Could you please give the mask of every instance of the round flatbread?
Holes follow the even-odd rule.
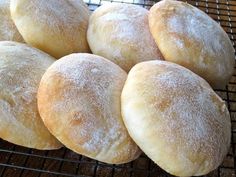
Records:
[[[163,58],[149,30],[148,21],[148,10],[139,6],[128,4],[117,4],[113,3],[104,5],[96,9],[91,16],[89,21],[89,25],[87,35],[88,41],[91,49],[94,54],[102,56],[108,59],[117,64],[127,72],[136,64],[143,61],[159,59],[163,59]]]
[[[120,67],[102,57],[89,54],[73,54],[56,61],[46,72],[41,81],[38,93],[38,105],[40,114],[45,124],[52,134],[56,137],[68,148],[78,153],[103,162],[115,164],[125,163],[136,159],[140,154],[140,150],[130,137],[123,123],[120,107],[120,97],[123,86],[126,79],[127,75]]]
[[[189,70],[179,65],[169,62],[156,60],[140,63],[133,67],[129,74],[122,93],[122,113],[124,122],[128,130],[130,135],[137,144],[155,163],[168,172],[176,176],[197,176],[204,175],[215,169],[221,164],[229,149],[231,136],[231,125],[229,112],[224,102],[212,89],[206,81]]]
[[[225,88],[225,86],[229,81],[233,73],[235,59],[233,46],[225,31],[221,28],[222,27],[206,14],[197,8],[183,2],[171,0],[163,0],[156,4],[150,9],[149,18],[149,22],[150,30],[157,44],[165,59],[166,60],[179,64],[191,70],[206,80],[214,88]]]
[[[54,58],[42,52],[27,45],[14,42],[1,41],[0,44],[0,122],[1,120],[0,129],[0,138],[1,138],[15,144],[31,148],[44,150],[55,149],[62,147],[61,143],[58,142],[57,139],[52,136],[44,125],[38,112],[36,95],[41,78],[48,67],[54,62]]]
[[[59,58],[71,53],[80,52],[89,52],[89,49],[86,37],[86,35],[89,17],[89,10],[85,3],[81,0],[15,0],[11,0],[10,7],[12,18],[21,34],[26,42],[37,48],[38,48],[56,58]]]

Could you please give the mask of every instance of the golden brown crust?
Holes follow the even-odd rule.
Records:
[[[230,145],[231,131],[230,115],[224,102],[212,89],[207,82],[189,70],[176,64],[164,61],[150,61],[138,64],[132,68],[129,74],[122,93],[122,113],[124,122],[128,130],[130,135],[140,148],[156,163],[162,168],[173,175],[180,176],[197,176],[206,174],[215,169],[221,164],[228,151]]]
[[[89,12],[88,8],[85,3],[81,0],[59,0],[36,0],[32,1],[26,0],[11,0],[11,13],[13,20],[26,42],[44,51],[57,58],[76,52],[89,52],[89,49],[86,37],[87,25],[88,27]]]
[[[87,54],[72,54],[57,61],[50,67],[44,75],[41,81],[38,93],[38,105],[40,114],[45,124],[53,135],[59,139],[63,144],[73,151],[100,161],[117,164],[128,162],[136,158],[140,155],[140,151],[136,144],[130,138],[121,118],[120,105],[120,95],[127,75],[123,70],[113,63],[99,56]]]
[[[44,125],[38,113],[36,95],[39,83],[43,74],[46,70],[54,61],[54,59],[48,55],[36,49],[30,47],[26,45],[14,42],[0,42],[0,117],[0,137],[3,139],[15,144],[36,149],[57,149],[63,146],[57,140],[57,139],[52,136]]]
[[[149,30],[148,25],[148,10],[138,6],[129,4],[117,4],[113,3],[104,5],[96,9],[91,16],[89,21],[89,25],[87,35],[88,41],[91,49],[94,54],[102,56],[108,59],[117,64],[127,72],[136,64],[143,61],[159,59],[163,59],[163,58]]]
[[[11,20],[10,7],[10,0],[0,0],[0,17],[1,21],[0,24],[0,41],[11,41],[24,42],[24,41],[21,35],[18,31],[12,19]]]
[[[179,64],[191,70],[208,81],[213,88],[223,88],[228,83],[231,76],[232,76],[234,64],[234,49],[227,35],[221,27],[212,19],[209,16],[198,9],[186,3],[172,0],[164,0],[151,7],[149,15],[149,22],[150,30],[155,40],[165,59],[166,60]]]

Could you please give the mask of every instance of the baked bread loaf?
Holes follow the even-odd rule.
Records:
[[[15,42],[1,41],[0,44],[0,122],[1,120],[0,129],[0,138],[15,144],[31,148],[44,150],[55,149],[62,147],[61,143],[58,142],[57,139],[52,136],[44,125],[39,115],[37,107],[37,91],[42,75],[46,70],[54,61],[54,59],[48,55],[36,49],[30,47],[26,45]]]
[[[130,71],[122,93],[122,113],[124,122],[130,135],[140,148],[156,163],[162,168],[173,175],[180,176],[198,176],[206,174],[215,169],[221,164],[228,151],[230,145],[231,131],[231,125],[229,112],[224,102],[212,89],[206,81],[186,68],[170,62],[156,60],[140,63],[133,67]]]
[[[65,146],[74,151],[81,154],[100,161],[108,163],[117,164],[128,162],[137,158],[140,154],[140,150],[130,137],[123,123],[120,107],[120,96],[127,74],[118,66],[102,57],[90,54],[71,54],[55,62],[45,73],[41,81],[38,93],[38,105],[40,114],[46,126],[54,136],[58,138]]]
[[[86,37],[87,28],[89,16],[89,10],[85,3],[81,0],[11,0],[10,7],[12,17],[19,31],[23,37],[25,41],[33,46],[42,50],[54,57],[57,58],[76,52],[88,52],[89,49]]]
[[[197,8],[186,3],[172,0],[164,0],[151,7],[149,15],[149,22],[150,30],[157,44],[165,59],[166,60],[179,64],[189,69],[202,77],[209,82],[211,86],[215,88],[225,88],[225,86],[229,81],[233,73],[234,63],[234,49],[228,36],[218,23],[217,23],[206,14]]]
[[[22,37],[18,31],[12,19],[11,20],[10,9],[10,0],[0,0],[0,41],[11,41],[24,42],[23,38]]]
[[[89,25],[87,35],[88,42],[91,49],[93,53],[104,57],[108,59],[117,64],[127,72],[137,63],[142,61],[158,59],[162,59],[162,56],[149,30],[148,23],[148,10],[143,8],[139,6],[128,4],[116,4],[112,3],[103,5],[96,9],[91,16],[89,21]]]

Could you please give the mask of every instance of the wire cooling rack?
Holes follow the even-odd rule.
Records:
[[[60,177],[66,176],[70,177],[74,176],[83,177],[171,177],[157,166],[147,157],[143,155],[138,159],[130,163],[122,165],[110,165],[96,161],[74,153],[66,148],[54,151],[42,151],[20,147],[4,141],[0,139],[0,177],[52,177],[56,176]],[[232,123],[232,144],[229,152],[223,163],[218,169],[207,175],[204,177],[236,177],[236,66],[235,68],[235,72],[229,84],[224,90],[215,90],[227,103],[231,115]],[[214,19],[219,22],[228,34],[235,48],[236,36],[236,1],[230,0],[201,0],[195,1],[191,0],[187,2],[199,8],[209,14]],[[108,3],[130,3],[142,6],[148,9],[155,3],[155,1],[147,0],[110,0],[112,1],[104,0],[85,0],[91,11],[95,10],[100,5]]]

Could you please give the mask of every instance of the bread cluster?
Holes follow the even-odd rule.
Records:
[[[0,126],[0,138],[15,144],[31,148],[44,150],[57,149],[64,145],[75,152],[100,161],[112,164],[120,164],[129,162],[138,158],[142,151],[159,166],[169,173],[178,176],[197,176],[204,175],[215,169],[221,164],[229,149],[231,136],[231,128],[230,115],[225,102],[216,94],[212,88],[224,88],[229,81],[234,69],[234,49],[226,33],[219,24],[202,11],[186,3],[173,0],[163,0],[155,4],[149,11],[139,6],[128,4],[107,4],[97,8],[94,12],[90,13],[86,4],[81,0],[0,0]]]

